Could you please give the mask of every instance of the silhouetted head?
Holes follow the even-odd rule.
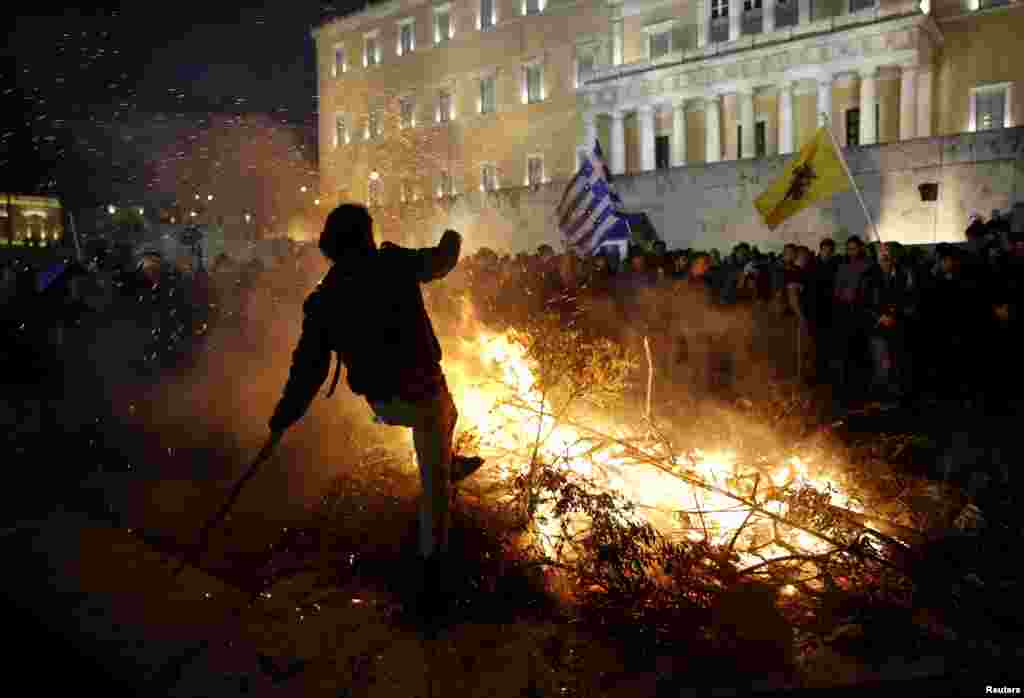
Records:
[[[319,242],[319,248],[326,257],[334,263],[345,257],[352,256],[364,256],[376,249],[372,227],[372,219],[366,207],[356,204],[343,204],[332,211],[327,217]]]

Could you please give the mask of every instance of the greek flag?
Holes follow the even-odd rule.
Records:
[[[567,247],[583,256],[593,255],[598,248],[608,243],[629,241],[631,234],[626,216],[620,213],[621,200],[611,185],[611,177],[598,142],[593,153],[585,159],[577,173],[567,186],[562,198],[556,209],[559,230]]]

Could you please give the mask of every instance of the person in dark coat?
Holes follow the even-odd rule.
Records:
[[[411,250],[386,242],[378,248],[373,237],[372,219],[365,207],[346,203],[328,215],[318,246],[333,266],[304,303],[304,323],[283,394],[268,424],[275,441],[304,415],[328,375],[332,350],[346,367],[350,390],[366,398],[379,423],[412,428],[422,484],[419,547],[423,568],[421,607],[429,616],[441,610],[444,597],[441,575],[448,546],[450,480],[463,478],[482,464],[480,458],[461,458],[453,465],[452,442],[457,413],[441,367],[442,351],[424,304],[420,285],[445,277],[458,262],[462,239],[456,231],[447,229],[437,247]]]

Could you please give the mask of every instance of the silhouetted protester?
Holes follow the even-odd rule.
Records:
[[[423,301],[420,284],[443,278],[455,267],[460,255],[461,235],[447,229],[437,247],[411,250],[386,242],[378,249],[373,236],[372,219],[364,206],[345,203],[328,216],[319,242],[320,249],[333,266],[304,303],[304,323],[283,395],[268,425],[276,439],[303,416],[328,375],[332,350],[339,358],[329,396],[337,383],[340,362],[346,365],[348,384],[354,393],[364,396],[381,424],[412,427],[422,484],[419,549],[424,569],[419,608],[427,620],[435,620],[447,601],[441,578],[448,546],[450,480],[460,480],[483,464],[479,458],[460,458],[453,464],[451,443],[458,414],[441,368],[442,351]]]

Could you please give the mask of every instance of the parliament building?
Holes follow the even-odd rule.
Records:
[[[613,172],[642,183],[644,173],[659,173],[695,188],[711,172],[762,172],[756,162],[796,152],[826,120],[847,154],[933,138],[1011,129],[1024,121],[1024,96],[1017,94],[1015,62],[1024,54],[1024,0],[453,0],[449,2],[390,0],[326,22],[314,30],[318,66],[320,187],[329,200],[357,200],[393,216],[429,202],[447,202],[449,215],[478,210],[503,190],[521,190],[514,201],[555,198],[586,152],[598,139]],[[708,235],[741,236],[741,224],[720,220],[701,224]],[[668,209],[651,194],[652,219],[668,224]],[[886,218],[885,188],[880,183],[875,215]],[[550,219],[531,235],[529,243],[553,234]],[[733,168],[709,167],[734,160]],[[976,204],[986,215],[987,199]],[[937,214],[933,234],[942,227]],[[630,204],[629,185],[622,197]]]

